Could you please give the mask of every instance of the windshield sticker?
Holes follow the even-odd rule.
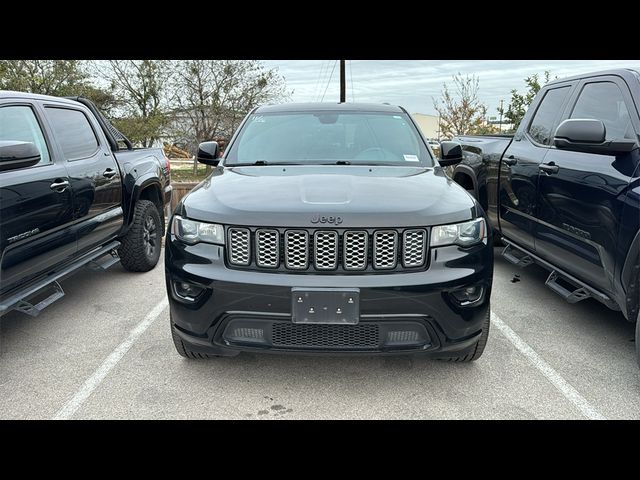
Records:
[[[419,160],[418,156],[416,155],[410,155],[404,154],[406,155],[403,155],[405,161],[412,162],[418,162]]]

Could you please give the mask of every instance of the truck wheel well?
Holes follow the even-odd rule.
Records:
[[[165,228],[165,222],[163,208],[163,204],[159,189],[156,185],[149,185],[141,192],[138,198],[140,200],[149,200],[155,205],[160,217],[162,225],[162,233],[164,236]]]
[[[475,197],[475,189],[474,184],[472,178],[468,175],[464,173],[458,173],[454,174],[454,181],[460,185],[468,191]]]

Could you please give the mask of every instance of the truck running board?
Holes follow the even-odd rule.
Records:
[[[40,291],[41,292],[49,288],[53,288],[53,292],[47,297],[36,304],[31,303],[25,300],[21,300],[14,308],[16,310],[33,317],[37,316],[47,307],[64,296],[65,294],[60,284],[56,280]]]
[[[569,303],[576,303],[591,297],[591,293],[583,287],[575,285],[567,278],[563,276],[555,270],[550,273],[550,274],[545,283],[550,289],[562,297]],[[573,289],[570,290],[557,281],[560,281],[571,288]]]
[[[106,270],[112,266],[120,261],[120,259],[116,249],[114,249],[109,252],[108,256],[104,256],[88,263],[87,263],[86,267],[91,270],[96,271],[102,270]]]
[[[502,255],[506,260],[515,265],[519,267],[525,267],[534,263],[532,257],[528,255],[520,250],[514,247],[511,244],[507,244],[503,250]]]

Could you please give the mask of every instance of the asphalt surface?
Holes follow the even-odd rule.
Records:
[[[544,286],[546,272],[534,265],[522,270],[503,261],[496,250],[491,334],[483,357],[472,364],[458,364],[411,357],[316,357],[242,354],[238,357],[196,361],[179,358],[171,341],[162,264],[146,274],[128,273],[119,264],[104,272],[82,271],[62,283],[66,296],[35,318],[14,312],[2,318],[0,345],[0,419],[26,419],[68,418],[79,419],[196,419],[207,418],[232,419],[582,419],[587,418],[640,419],[640,372],[634,360],[634,325],[592,299],[570,306]]]

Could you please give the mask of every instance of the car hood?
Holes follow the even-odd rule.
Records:
[[[336,226],[345,227],[396,227],[425,226],[465,221],[475,217],[475,203],[468,193],[444,174],[441,168],[369,166],[252,166],[248,167],[221,167],[189,193],[178,208],[177,213],[196,220],[235,225],[289,227]]]

